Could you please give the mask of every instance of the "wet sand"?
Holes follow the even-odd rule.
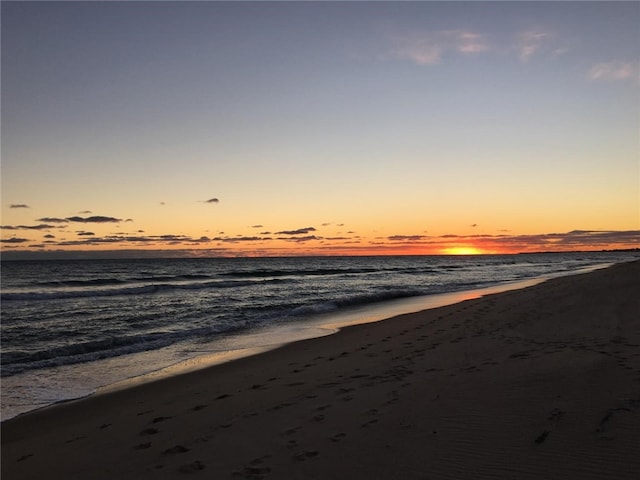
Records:
[[[631,262],[585,274],[553,279],[538,285],[374,323],[347,328],[334,335],[297,342],[269,352],[182,375],[33,412],[2,423],[2,479],[202,478],[229,479],[480,479],[484,478],[551,479],[640,478],[640,262]]]

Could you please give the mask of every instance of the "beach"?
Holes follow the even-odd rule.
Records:
[[[87,478],[409,479],[482,478],[552,479],[639,478],[640,469],[640,262],[634,261],[579,275],[556,278],[531,287],[500,293],[374,323],[345,328],[334,335],[291,343],[278,349],[212,367],[39,410],[2,423],[2,479]]]

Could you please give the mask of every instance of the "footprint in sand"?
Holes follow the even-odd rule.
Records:
[[[262,476],[267,474],[271,472],[271,467],[246,467],[243,472],[245,477],[249,479],[254,478],[263,478]]]
[[[188,474],[203,470],[205,466],[201,461],[197,460],[196,461],[191,463],[182,465],[178,468],[178,472]]]
[[[263,478],[263,476],[271,472],[271,468],[267,466],[263,465],[265,460],[271,458],[270,454],[265,456],[257,458],[251,461],[244,469],[242,473],[235,472],[234,476],[244,475],[243,476],[248,479],[255,478]]]
[[[319,455],[319,452],[315,451],[307,451],[294,455],[294,457],[293,458],[298,461],[304,461],[315,457]]]
[[[367,428],[372,425],[378,422],[378,419],[373,419],[361,425],[361,428]]]
[[[296,433],[301,427],[299,426],[291,428],[290,428],[284,431],[283,434],[289,436],[287,435],[292,435]]]
[[[168,420],[172,418],[171,416],[161,416],[154,418],[151,422],[152,424],[159,423]]]
[[[541,444],[546,440],[548,436],[551,432],[547,430],[544,431],[533,441],[537,444]]]
[[[185,453],[189,451],[189,449],[181,445],[177,445],[175,446],[170,448],[164,451],[163,454],[168,455],[183,453]]]
[[[305,384],[305,382],[293,382],[291,383],[285,384],[285,386],[290,387],[301,386]]]

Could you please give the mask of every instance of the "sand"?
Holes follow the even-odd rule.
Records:
[[[2,479],[143,479],[147,478],[268,479],[551,479],[640,478],[640,262],[631,262],[585,274],[555,279],[529,288],[502,293],[371,324],[350,327],[332,336],[297,342],[267,353],[128,389],[51,407],[2,423]]]

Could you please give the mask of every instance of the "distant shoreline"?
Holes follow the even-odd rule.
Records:
[[[186,255],[184,250],[116,250],[94,251],[57,251],[53,252],[31,251],[0,251],[0,262],[9,261],[33,261],[56,260],[115,260],[186,259],[241,258],[309,258],[334,257],[391,257],[395,256],[420,257],[457,257],[527,255],[546,254],[617,253],[627,253],[640,252],[640,248],[632,248],[630,249],[609,249],[587,250],[552,251],[519,252],[513,253],[492,253],[472,255],[434,254],[405,254],[355,255],[305,255],[295,256],[279,255],[258,257],[221,255],[217,256],[210,256]]]

